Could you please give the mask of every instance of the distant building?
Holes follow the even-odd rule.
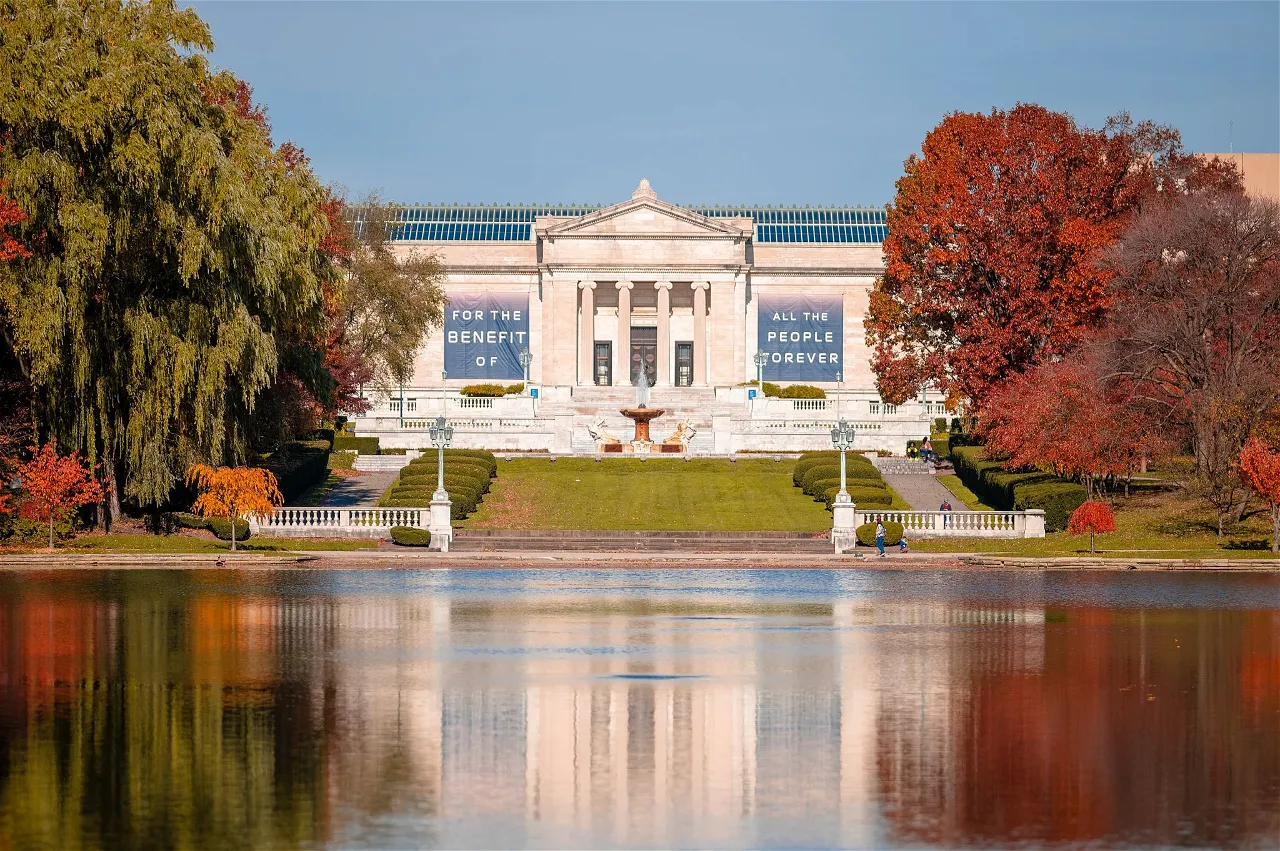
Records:
[[[1233,162],[1241,173],[1246,194],[1252,197],[1265,197],[1280,201],[1280,153],[1204,153],[1203,157]]]

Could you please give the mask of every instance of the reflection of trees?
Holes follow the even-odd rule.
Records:
[[[1109,610],[1071,609],[1064,621],[1029,626],[1019,632],[948,632],[933,652],[923,652],[926,635],[898,636],[882,650],[899,674],[927,659],[916,680],[881,696],[877,772],[892,836],[901,841],[954,845],[972,842],[1170,841],[1173,836],[1210,844],[1278,836],[1280,816],[1262,795],[1280,782],[1280,645],[1275,638],[1280,617],[1270,612],[1206,611],[1115,613]],[[1043,670],[991,663],[1016,658],[1003,643],[1043,641]]]

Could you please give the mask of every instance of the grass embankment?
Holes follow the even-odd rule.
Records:
[[[90,533],[60,544],[56,552],[75,553],[110,553],[156,555],[177,554],[230,553],[230,542],[217,540],[211,536],[181,533],[166,535],[124,532],[110,534]],[[376,547],[379,543],[374,540],[305,539],[261,537],[254,536],[247,541],[237,542],[237,553],[281,553],[311,551],[349,551]],[[36,553],[49,552],[45,549],[32,548],[12,551],[19,553]]]
[[[958,476],[951,474],[935,476],[936,480],[941,484],[970,510],[975,511],[988,511],[995,510],[990,506],[984,504],[975,493],[965,486]]]
[[[1247,558],[1271,559],[1269,518],[1261,514],[1254,515],[1219,539],[1213,515],[1203,504],[1180,493],[1147,489],[1130,497],[1117,499],[1115,507],[1116,531],[1096,537],[1097,556],[1128,558],[1141,555],[1157,558]],[[925,552],[975,552],[1033,557],[1089,556],[1088,535],[1078,537],[1060,531],[1040,539],[1002,540],[963,538],[910,540],[911,549]]]
[[[831,515],[824,507],[792,485],[792,462],[763,459],[740,459],[735,462],[719,459],[676,460],[594,459],[561,458],[502,461],[491,491],[475,514],[459,525],[463,528],[691,531],[774,531],[817,532],[831,528]]]

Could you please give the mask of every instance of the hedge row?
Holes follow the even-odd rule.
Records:
[[[390,535],[393,542],[399,546],[422,547],[429,546],[431,538],[429,530],[410,527],[398,526],[390,528]]]
[[[445,449],[444,485],[452,503],[451,514],[453,520],[461,520],[473,512],[489,490],[492,477],[496,476],[497,460],[492,453],[481,450]],[[429,505],[438,482],[438,460],[434,451],[412,460],[402,471],[397,480],[383,495],[378,504],[385,507],[418,507]]]
[[[178,526],[187,529],[206,529],[212,532],[219,540],[231,541],[231,524],[228,518],[206,518],[188,513],[175,513],[174,517]],[[242,519],[236,521],[235,536],[237,543],[250,539],[251,534],[248,522]]]
[[[848,486],[848,492],[852,500],[858,507],[868,507],[889,508],[892,503],[892,496],[886,488],[858,487]],[[827,509],[831,508],[839,491],[839,484],[826,489],[822,495],[822,500],[826,503]]]
[[[886,534],[884,543],[886,547],[898,546],[903,536],[904,530],[902,524],[891,521],[885,521],[881,524],[885,527]],[[871,547],[875,546],[876,536],[876,522],[870,522],[857,527],[855,534],[860,544]]]
[[[986,460],[984,447],[953,447],[951,455],[956,475],[986,504],[1000,510],[1017,510],[1040,509],[1045,511],[1046,532],[1065,531],[1071,513],[1088,498],[1083,486],[1041,471],[1015,472],[1005,470],[1001,461]]]
[[[333,451],[353,451],[363,455],[377,455],[379,451],[379,437],[359,437],[343,432],[334,436]]]
[[[501,397],[505,395],[521,395],[525,389],[525,383],[519,383],[508,385],[504,385],[493,383],[484,383],[465,386],[461,388],[460,395],[468,397],[483,397],[488,398]]]
[[[793,481],[797,487],[801,486],[804,475],[816,466],[833,466],[836,470],[835,476],[839,476],[839,451],[823,451],[802,454],[793,467]],[[859,453],[846,453],[846,476],[882,480],[880,473],[866,457]]]

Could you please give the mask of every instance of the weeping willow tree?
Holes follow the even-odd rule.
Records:
[[[209,30],[192,10],[177,11],[171,0],[148,3],[101,0],[0,0],[0,177],[28,218],[9,230],[32,250],[30,257],[0,266],[0,331],[32,389],[35,416],[40,433],[101,463],[119,492],[143,505],[162,503],[191,462],[230,464],[243,460],[246,427],[257,395],[273,383],[280,359],[278,340],[324,338],[323,290],[336,277],[331,262],[317,247],[328,230],[324,191],[306,165],[273,147],[262,127],[236,109],[237,82],[228,72],[214,73],[204,55],[212,48]]]

